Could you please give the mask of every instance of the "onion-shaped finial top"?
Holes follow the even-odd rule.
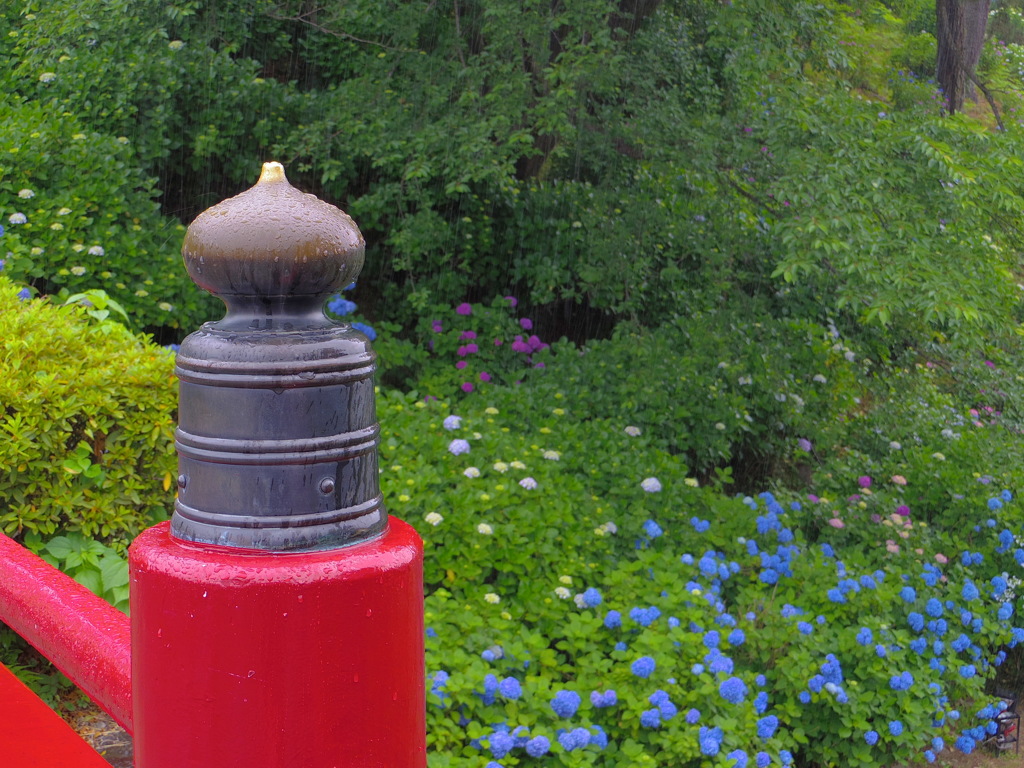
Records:
[[[297,306],[317,302],[354,281],[364,262],[365,242],[355,222],[340,209],[294,187],[288,182],[281,163],[264,163],[260,179],[253,187],[206,210],[193,221],[186,233],[182,251],[187,271],[195,284],[226,301],[230,320],[234,309],[245,312],[268,302],[287,305],[289,297],[294,297],[296,306],[290,308],[304,312]]]

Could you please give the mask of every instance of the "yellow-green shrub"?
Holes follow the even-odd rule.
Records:
[[[60,531],[80,531],[87,536],[129,538],[169,513],[173,497],[170,487],[175,465],[173,442],[177,396],[172,354],[112,322],[96,323],[79,307],[58,307],[41,300],[20,300],[17,287],[0,275],[0,529],[12,536],[34,531],[46,537]]]

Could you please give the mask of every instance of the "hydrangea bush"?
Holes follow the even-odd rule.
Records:
[[[1020,642],[1007,575],[1020,570],[1024,550],[1006,536],[1021,520],[1010,491],[1000,491],[973,509],[980,529],[964,539],[897,510],[906,484],[861,476],[849,493],[893,512],[884,518],[857,499],[733,497],[700,486],[681,461],[648,444],[642,429],[615,419],[576,419],[578,402],[564,393],[526,418],[515,395],[501,389],[451,414],[444,403],[384,392],[382,405],[384,485],[393,513],[416,524],[426,542],[429,737],[433,764],[517,765],[543,759],[566,765],[693,764],[718,755],[729,765],[782,765],[790,762],[874,766],[931,757],[950,743],[968,751],[985,738],[997,701],[985,691],[1006,651]]]

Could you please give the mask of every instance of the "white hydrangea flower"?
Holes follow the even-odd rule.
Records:
[[[184,47],[185,43],[180,40],[173,40],[168,43],[169,50],[174,51],[179,51]]]
[[[510,465],[513,469],[525,469],[526,465],[522,462],[517,460],[511,462]]]
[[[493,530],[492,526],[486,523],[480,523],[477,527],[477,532],[482,535],[493,535]]]
[[[641,431],[638,427],[630,425],[625,427],[624,430],[627,435],[635,437],[640,435]]]
[[[74,266],[70,268],[70,271],[73,275],[80,276],[84,275],[86,272],[86,268],[83,266]]]
[[[499,461],[494,463],[493,468],[496,471],[500,473],[505,473],[509,468],[508,464],[504,462]]]
[[[551,450],[547,450],[543,452],[543,458],[547,460],[557,461],[560,460],[560,453],[557,451]]]
[[[500,597],[495,593],[491,592],[484,595],[484,600],[488,603],[492,604],[496,604],[500,603]]]
[[[826,383],[827,381],[826,377],[821,374],[817,374],[813,377],[813,381],[820,383]]]
[[[563,575],[558,578],[560,583],[567,586],[572,585],[573,580],[571,576],[567,575]]]
[[[34,190],[29,189],[25,188],[18,191],[18,197],[22,199],[29,199],[35,196]]]
[[[480,477],[480,471],[477,467],[471,466],[464,469],[463,474],[468,478],[476,478]]]
[[[603,528],[610,534],[616,534],[618,530],[617,526],[613,521],[608,521],[603,524]]]
[[[443,521],[444,517],[435,511],[426,514],[424,518],[425,522],[435,527]]]
[[[88,254],[96,256],[102,256],[106,254],[104,248],[98,245],[94,245],[88,249]]]
[[[10,224],[23,224],[27,223],[27,218],[23,213],[17,212],[10,215],[8,220]]]
[[[890,450],[897,451],[901,450],[902,447],[900,443],[896,441],[890,441],[889,446]]]
[[[571,596],[570,590],[563,586],[559,586],[554,590],[554,594],[559,598],[565,600],[569,599]]]
[[[652,493],[660,492],[662,489],[662,485],[658,479],[654,477],[649,477],[642,480],[641,485],[642,488],[645,492]]]
[[[56,73],[50,72],[43,72],[38,78],[40,82],[44,83],[49,83],[56,79],[57,76]]]
[[[578,593],[573,596],[573,600],[578,609],[582,609],[587,608],[583,593]]]
[[[70,208],[64,207],[57,211],[57,215],[60,216],[64,216],[69,214],[72,212]]]

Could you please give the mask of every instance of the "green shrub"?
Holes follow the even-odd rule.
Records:
[[[172,371],[173,355],[111,321],[95,323],[81,306],[57,307],[43,301],[19,299],[17,287],[0,275],[0,477],[0,496],[5,502],[0,514],[0,530],[13,535],[36,533],[47,539],[59,531],[127,540],[148,525],[167,516],[173,499],[171,481],[175,466],[173,439],[177,393]]]
[[[913,72],[919,79],[926,80],[934,78],[936,66],[937,46],[936,39],[926,31],[906,37],[898,49],[893,52],[890,63],[896,68]]]

